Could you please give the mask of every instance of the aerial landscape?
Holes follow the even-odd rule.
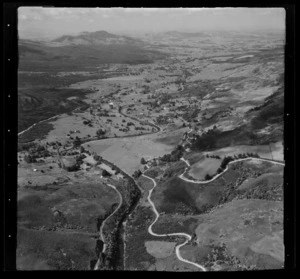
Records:
[[[283,215],[284,143],[284,74],[285,41],[284,10],[280,9],[179,9],[144,9],[40,8],[19,8],[18,121],[17,243],[16,270],[108,270],[190,272],[236,271],[284,269],[285,260]],[[200,18],[207,21],[207,28],[190,28]],[[247,28],[247,20],[257,17],[257,21]],[[63,29],[64,19],[70,29]],[[154,31],[148,26],[159,26]],[[214,21],[220,24],[209,25]]]

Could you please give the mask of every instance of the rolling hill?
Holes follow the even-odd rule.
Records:
[[[142,46],[146,44],[142,41],[138,39],[125,36],[121,36],[109,33],[105,31],[97,31],[95,32],[83,32],[76,36],[66,35],[60,37],[51,41],[52,46],[59,45],[99,45],[104,44],[102,45],[117,44],[123,45],[125,44],[138,45]]]
[[[63,36],[49,42],[40,42],[29,40],[19,39],[19,70],[22,71],[47,71],[51,72],[60,71],[84,71],[94,69],[101,64],[113,63],[128,64],[144,64],[154,62],[152,60],[164,58],[166,54],[149,49],[141,40],[124,36],[115,35],[104,31],[86,32],[82,33],[77,36]]]

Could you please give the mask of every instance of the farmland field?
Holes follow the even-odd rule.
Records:
[[[150,136],[144,136],[134,137],[119,139],[107,139],[98,141],[90,142],[84,145],[87,149],[98,154],[102,156],[106,159],[116,164],[121,168],[125,170],[127,173],[131,174],[137,169],[141,167],[140,161],[142,157],[146,159],[150,159],[156,157],[172,152],[173,147],[169,145],[164,144],[160,144],[153,142],[157,135],[152,135]],[[88,144],[91,147],[87,147]]]
[[[168,271],[173,272],[237,271],[279,269],[283,268],[285,251],[283,217],[283,200],[286,196],[284,185],[286,172],[284,150],[284,131],[285,93],[292,94],[285,86],[285,51],[286,41],[284,9],[276,8],[194,9],[85,8],[21,7],[18,11],[18,100],[17,209],[16,264],[18,270]]]
[[[217,170],[220,166],[221,162],[221,160],[212,158],[205,158],[200,161],[192,165],[191,169],[188,173],[194,178],[198,180],[203,180],[205,179],[205,175],[207,174],[211,175],[211,176],[215,174]]]

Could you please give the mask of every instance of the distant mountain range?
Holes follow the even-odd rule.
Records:
[[[145,63],[150,63],[157,59],[164,58],[166,54],[153,50],[148,49],[150,45],[139,39],[133,38],[126,36],[112,34],[105,31],[99,31],[95,32],[84,32],[78,35],[65,35],[50,41],[19,40],[19,70],[24,71],[77,71],[93,69],[101,64],[114,63],[138,64]]]
[[[166,31],[168,32],[164,32],[164,36],[165,35],[173,37],[184,37],[188,38],[193,37],[211,37],[211,34],[207,32],[188,32],[172,31]]]
[[[105,31],[98,31],[94,32],[83,32],[78,35],[74,36],[70,35],[65,35],[51,41],[52,44],[60,46],[65,45],[97,45],[124,44],[137,45],[141,46],[145,44],[142,40],[125,36],[117,35],[109,33]]]

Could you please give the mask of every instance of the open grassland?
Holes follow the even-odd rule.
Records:
[[[171,146],[175,146],[179,144],[180,144],[181,141],[184,133],[188,131],[188,128],[180,128],[182,129],[177,129],[173,131],[170,131],[167,136],[166,136],[159,138],[156,139],[156,142],[169,145]]]
[[[19,188],[18,197],[18,215],[17,254],[17,269],[34,270],[39,269],[52,270],[86,270],[90,269],[90,261],[96,258],[95,250],[96,244],[96,240],[101,222],[110,213],[112,209],[118,202],[118,198],[112,188],[100,183],[92,183],[77,183]]]
[[[39,231],[30,229],[20,228],[18,229],[17,252],[17,270],[89,270],[91,259],[95,258],[95,254],[94,250],[95,246],[95,240],[92,235],[87,235],[79,233],[72,233],[44,231]]]
[[[44,226],[49,229],[56,227],[64,228],[69,225],[75,228],[79,227],[83,230],[93,232],[97,232],[96,217],[103,217],[109,212],[112,205],[118,202],[118,198],[113,190],[100,183],[96,184],[83,183],[85,184],[75,184],[56,186],[58,185],[50,185],[38,188],[23,188],[19,190],[18,209],[18,222],[29,228],[36,227],[40,227]]]
[[[276,180],[278,173],[282,173],[283,167],[279,165],[275,165],[268,162],[262,162],[258,164],[249,160],[251,162],[240,162],[230,165],[228,170],[217,179],[207,184],[195,184],[184,181],[178,177],[165,178],[164,180],[158,182],[158,185],[153,192],[152,196],[159,212],[164,212],[167,214],[176,213],[197,214],[202,213],[219,204],[227,202],[235,198],[251,198],[273,200],[282,200],[282,182]],[[262,176],[260,183],[255,184],[255,186],[243,189],[238,188],[245,180],[258,179],[265,173],[269,173],[271,178],[273,176],[275,178],[266,180]]]
[[[182,247],[182,253],[188,260],[195,260],[214,270],[218,266],[219,270],[234,270],[257,269],[279,269],[283,267],[284,260],[283,227],[283,207],[281,202],[254,200],[235,200],[219,207],[208,214],[201,215],[201,222],[195,230],[197,247],[196,248]],[[210,251],[206,251],[206,257],[199,257],[198,252],[202,252],[205,247]]]
[[[221,161],[221,160],[213,158],[203,158],[203,159],[196,163],[192,165],[190,171],[187,173],[190,175],[194,178],[198,180],[204,180],[206,175],[206,174],[213,175],[218,171],[216,170],[220,167]]]
[[[248,146],[250,145],[239,145],[227,147],[224,148],[211,151],[205,153],[209,155],[217,155],[222,157],[227,156],[233,156],[238,154],[249,153],[257,153],[260,157],[268,159],[283,161],[283,148],[282,141],[267,145]]]
[[[192,235],[194,232],[199,222],[199,218],[195,218],[194,216],[189,216],[177,214],[178,215],[170,214],[161,214],[159,218],[153,227],[153,231],[160,234],[177,233],[186,233],[190,235]]]
[[[125,254],[126,270],[137,270],[160,271],[198,271],[198,268],[186,263],[179,261],[175,254],[174,246],[176,242],[171,237],[156,237],[149,234],[148,229],[149,225],[153,222],[154,214],[150,208],[146,207],[137,207],[128,222],[126,228],[126,249]]]
[[[154,257],[148,253],[145,245],[145,241],[156,240],[158,239],[149,234],[147,230],[152,221],[154,214],[150,208],[140,208],[138,207],[133,213],[126,227],[126,256],[125,260],[127,269],[132,270],[147,270],[151,265],[155,263],[155,257]]]
[[[171,256],[175,251],[176,242],[158,241],[146,241],[145,244],[147,252],[148,253],[156,258],[165,258]]]
[[[57,88],[55,87],[35,87],[23,88],[19,86],[18,91],[18,131],[20,132],[24,130],[33,124],[59,114],[71,112],[73,110],[78,107],[86,105],[82,100],[87,94],[92,92],[90,90],[82,89]],[[68,100],[69,97],[79,97],[75,99]]]
[[[84,144],[84,147],[92,152],[95,152],[99,155],[111,162],[112,162],[122,169],[124,169],[127,173],[131,174],[137,169],[142,167],[140,163],[142,157],[146,159],[150,159],[155,157],[162,156],[169,153],[173,150],[173,146],[171,146],[164,144],[160,144],[153,142],[157,135],[153,134],[151,135],[118,139],[118,138],[95,141]]]
[[[144,39],[156,42],[158,46],[144,49],[145,44],[127,45],[66,45],[71,37],[65,36],[62,42],[44,44],[20,40],[19,103],[19,131],[38,121],[59,114],[56,119],[39,124],[19,137],[19,142],[40,141],[51,154],[40,158],[37,163],[25,163],[26,150],[19,146],[18,161],[18,226],[17,265],[19,269],[46,269],[85,270],[90,268],[103,244],[96,241],[103,219],[118,207],[119,197],[114,190],[101,182],[105,181],[117,186],[123,199],[120,209],[110,218],[103,230],[110,248],[101,267],[123,267],[128,270],[199,271],[197,267],[180,261],[175,254],[175,246],[184,241],[182,237],[154,237],[147,231],[155,216],[146,195],[153,186],[152,180],[142,177],[137,180],[142,195],[135,210],[127,216],[125,206],[136,200],[135,192],[126,192],[132,185],[123,182],[124,171],[131,175],[136,169],[145,170],[141,158],[148,160],[169,153],[179,144],[186,145],[184,157],[191,165],[190,175],[202,180],[206,174],[215,174],[221,160],[205,157],[209,155],[232,156],[241,153],[257,153],[262,157],[283,161],[283,146],[282,148],[284,95],[283,45],[281,36],[229,33],[213,35],[166,32],[161,37],[149,36]],[[182,257],[205,266],[209,270],[238,270],[280,268],[283,263],[282,209],[283,187],[283,166],[251,159],[230,165],[225,173],[212,182],[205,184],[188,183],[179,178],[187,166],[182,160],[170,163],[166,157],[163,163],[159,160],[148,164],[156,165],[144,172],[158,182],[151,197],[160,215],[152,230],[159,234],[184,232],[190,234],[193,239],[180,249]],[[70,148],[76,137],[95,140],[83,144],[84,148],[96,153],[121,168],[121,174],[116,175],[116,168],[102,162],[98,164],[92,155],[80,150],[86,156],[79,171],[69,172],[59,167],[59,161],[73,167],[80,149],[62,151],[60,161],[53,141]],[[185,143],[182,135],[191,129],[194,133]],[[100,178],[103,169],[114,174],[109,178]],[[173,59],[157,60],[168,56],[150,48],[170,54]],[[160,125],[161,132],[145,122]]]

